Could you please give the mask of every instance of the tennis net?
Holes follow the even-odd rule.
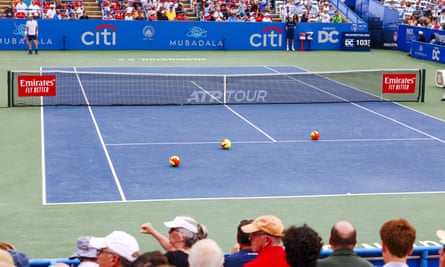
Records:
[[[425,69],[382,69],[375,70],[338,71],[324,72],[309,72],[225,75],[217,74],[216,75],[144,73],[90,72],[53,70],[43,71],[8,71],[9,106],[81,105],[182,105],[205,104],[237,104],[260,103],[321,103],[344,102],[399,101],[423,102]]]

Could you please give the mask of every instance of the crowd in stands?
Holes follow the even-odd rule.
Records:
[[[382,4],[387,7],[398,11],[400,17],[401,23],[413,26],[425,27],[437,30],[441,30],[445,29],[445,2],[440,0],[381,0]]]
[[[213,0],[205,2],[200,6],[195,2],[193,5],[193,9],[201,21],[230,22],[273,22],[273,10],[267,0],[238,0],[234,1],[228,0]],[[103,19],[127,19],[131,20],[135,19],[148,20],[185,20],[186,18],[182,4],[178,2],[167,2],[148,0],[135,0],[130,2],[127,0],[120,1],[116,0],[104,0],[102,6]],[[305,22],[343,22],[344,18],[341,16],[333,5],[324,0],[304,3],[299,0],[288,0],[286,5],[280,6],[276,12],[281,15],[281,19],[284,23],[288,17],[298,16],[298,21]]]
[[[148,20],[152,21],[161,20],[174,20],[181,21],[186,20],[185,12],[184,12],[182,4],[178,2],[154,1],[124,0],[120,1],[116,0],[103,0],[101,4],[102,18],[106,20]]]
[[[257,22],[273,22],[273,15],[278,14],[282,22],[286,22],[288,18],[298,15],[297,22],[337,23],[347,21],[328,0],[286,0],[285,4],[279,4],[271,6],[270,0],[215,0],[201,1],[196,0],[191,1],[193,12],[203,21]],[[180,21],[187,20],[183,5],[177,0],[164,1],[148,0],[101,0],[97,2],[101,9],[103,20],[175,20]],[[84,9],[82,0],[72,0],[66,1],[54,0],[19,0],[12,0],[12,5],[3,11],[3,16],[9,18],[15,17],[24,19],[29,14],[33,14],[35,18],[56,19],[87,19],[88,17]],[[401,22],[409,25],[439,29],[445,29],[445,3],[440,0],[379,0],[383,5],[398,11],[400,16]]]
[[[199,20],[204,21],[227,22],[270,22],[274,21],[274,15],[278,15],[281,17],[276,19],[284,22],[290,17],[298,16],[297,22],[343,22],[344,18],[336,11],[335,7],[326,0],[313,0],[313,2],[305,0],[287,0],[287,3],[273,8],[268,0],[211,0],[207,1],[191,1],[192,5],[192,12],[197,15]],[[152,21],[157,20],[181,21],[188,20],[183,5],[177,0],[164,1],[148,0],[101,0],[97,2],[101,9],[102,19],[107,20],[148,20]],[[3,16],[10,18],[25,18],[31,13],[35,18],[54,19],[88,19],[82,0],[67,1],[55,0],[23,0],[12,0],[12,6],[3,11]]]
[[[329,257],[320,258],[323,241],[319,234],[307,224],[301,226],[293,225],[285,228],[281,220],[273,215],[265,215],[252,219],[243,220],[239,223],[235,236],[236,244],[230,253],[225,253],[215,240],[208,238],[207,228],[189,216],[178,216],[164,224],[168,229],[168,237],[157,231],[149,221],[141,226],[140,232],[151,236],[157,241],[164,251],[150,250],[142,253],[138,242],[134,236],[122,231],[117,230],[104,237],[84,236],[79,237],[77,241],[77,248],[70,258],[79,260],[79,267],[223,267],[263,267],[267,266],[282,267],[370,267],[374,265],[366,259],[355,254],[354,249],[357,243],[357,230],[349,221],[339,221],[332,226],[328,242],[333,252]],[[416,228],[405,219],[392,219],[382,224],[379,231],[384,267],[408,267],[407,261],[413,250],[416,237]],[[29,261],[25,254],[8,243],[0,242],[0,266],[5,267],[29,267]],[[439,250],[439,267],[445,267],[445,246]],[[438,230],[436,234],[441,241],[445,243],[445,230]],[[58,266],[56,262],[53,266],[68,267],[62,263]]]
[[[45,0],[42,2],[39,0],[12,0],[12,6],[6,8],[3,12],[3,17],[10,18],[26,18],[30,15],[37,19],[52,19],[56,20],[69,19],[89,19],[84,8],[82,0],[78,0],[62,2],[59,0]]]
[[[201,21],[230,22],[273,22],[272,11],[268,0],[212,0],[210,1],[203,1],[202,6],[195,1],[192,5],[194,14],[195,12]],[[134,0],[103,0],[101,7],[103,19],[132,20],[161,20],[180,21],[187,20],[183,6],[180,2],[174,1]],[[298,15],[299,21],[306,22],[342,22],[343,19],[332,5],[324,1],[312,3],[309,5],[303,5],[300,1],[289,0],[287,4],[281,7],[277,12],[282,15],[282,21],[285,21],[288,16]]]
[[[338,11],[329,1],[322,0],[318,1],[314,1],[296,0],[296,3],[292,0],[287,0],[286,4],[280,8],[280,14],[283,22],[284,21],[296,16],[298,22],[306,22],[329,23],[337,23],[346,22],[346,20]]]

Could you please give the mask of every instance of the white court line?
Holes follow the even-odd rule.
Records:
[[[364,110],[381,117],[400,125],[404,127],[414,131],[423,135],[429,137],[438,141],[445,144],[445,140],[439,138],[423,131],[407,124],[390,117],[380,113],[372,110],[361,105],[354,103],[350,103],[353,105],[359,108]]]
[[[42,104],[40,109],[41,119],[41,145],[42,149],[41,153],[42,161],[42,201],[43,205],[47,205],[47,200],[46,195],[47,197],[46,188],[46,170],[45,151],[45,140],[44,121],[44,107],[42,101],[43,103],[43,97],[41,97],[41,104]],[[42,66],[40,69],[41,73],[43,71]]]
[[[106,155],[107,159],[116,181],[122,200],[110,201],[86,202],[62,203],[51,203],[47,205],[70,204],[110,203],[129,202],[178,201],[187,200],[210,200],[214,199],[218,200],[231,199],[268,199],[291,198],[314,197],[340,197],[363,196],[413,194],[424,194],[445,193],[445,192],[415,192],[377,193],[355,194],[346,194],[318,195],[288,196],[247,197],[232,197],[210,198],[192,198],[170,199],[137,200],[127,201],[123,192],[116,174],[101,133],[96,121],[94,114],[90,106],[88,106],[90,113],[102,146]],[[399,124],[430,138],[416,138],[394,139],[353,139],[319,140],[316,142],[342,142],[346,141],[365,142],[388,141],[427,141],[433,139],[440,142],[445,143],[445,141],[441,139],[392,118],[357,104],[349,102],[351,104],[359,108],[367,111]],[[240,118],[259,131],[271,141],[259,141],[237,142],[238,143],[261,143],[310,142],[314,142],[311,140],[287,140],[277,141],[234,110],[224,104],[224,106]],[[128,145],[145,145],[174,144],[215,144],[219,142],[187,142],[179,143],[139,143],[117,144],[106,144],[111,146]],[[196,86],[208,95],[222,104],[222,103],[194,82],[195,86]],[[82,85],[78,77],[77,77],[86,101],[88,101]],[[313,86],[308,85],[318,90],[325,91]]]
[[[442,143],[445,143],[445,140],[439,138],[407,124],[390,117],[365,107],[359,104],[349,101],[348,100],[344,98],[328,92],[322,89],[307,83],[291,77],[288,78],[291,79],[310,87],[320,91],[336,98],[340,100],[344,101],[353,105],[356,107],[376,115],[381,117],[398,124],[404,127],[431,138]],[[272,71],[276,71],[272,68],[267,68]],[[399,106],[404,107],[408,109],[407,107],[399,105]]]
[[[126,197],[123,191],[119,180],[117,175],[112,161],[102,136],[100,129],[98,125],[90,104],[79,76],[78,75],[76,68],[74,66],[74,70],[76,74],[76,77],[78,81],[84,98],[88,107],[88,110],[90,114],[92,120],[101,145],[107,160],[109,167],[111,171],[116,184],[118,190],[121,197],[122,201],[126,202]]]
[[[213,197],[205,198],[182,198],[160,199],[134,200],[130,200],[124,202],[128,203],[162,202],[183,201],[191,201],[214,200],[244,200],[267,199],[289,199],[312,198],[318,198],[347,197],[380,196],[403,195],[421,195],[440,194],[444,194],[445,191],[430,191],[426,192],[397,192],[375,193],[343,193],[335,194],[313,195],[303,195],[273,196],[267,196],[245,197],[219,197],[211,198]],[[46,204],[50,206],[65,205],[76,205],[99,204],[105,204],[122,203],[123,201],[115,200],[117,201],[102,201],[80,202],[68,202],[52,203]]]
[[[434,138],[430,138],[424,137],[426,138],[384,138],[380,139],[376,138],[352,139],[326,139],[318,140],[315,142],[374,142],[397,141],[428,141],[435,140]],[[219,142],[142,142],[138,143],[109,143],[105,145],[110,146],[143,146],[143,145],[147,146],[156,145],[200,145],[215,144],[219,144]],[[283,143],[293,143],[314,142],[313,140],[307,139],[297,139],[293,140],[288,140],[266,141],[262,140],[254,141],[255,140],[249,141],[242,141],[232,142],[232,144],[260,144]]]
[[[258,127],[246,118],[227,105],[222,102],[218,99],[212,95],[206,90],[195,82],[193,81],[192,80],[193,85],[194,85],[199,89],[216,101],[219,103],[224,105],[224,107],[225,107],[235,115],[248,124],[266,137],[273,142],[276,142],[276,140],[262,129]]]

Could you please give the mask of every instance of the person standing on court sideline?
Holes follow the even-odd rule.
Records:
[[[330,235],[329,239],[329,243],[333,252],[331,256],[318,260],[318,267],[372,267],[373,265],[368,261],[356,255],[353,250],[357,243],[357,236],[355,227],[350,223],[346,221],[339,221],[332,226]]]
[[[34,18],[32,14],[28,15],[29,18],[25,25],[25,33],[24,38],[27,38],[28,42],[28,54],[32,54],[32,46],[34,43],[35,54],[38,54],[38,40],[37,42],[38,34],[38,24],[36,20],[34,20]]]
[[[408,267],[407,262],[407,258],[412,252],[414,247],[414,243],[416,238],[416,230],[407,220],[403,219],[396,219],[385,222],[380,229],[380,235],[382,246],[382,253],[385,264],[383,267]]]
[[[251,223],[241,227],[242,231],[250,234],[250,238],[252,245],[252,250],[258,253],[258,256],[253,260],[245,264],[244,267],[265,267],[269,266],[278,267],[289,267],[289,264],[287,263],[285,250],[281,244],[282,238],[284,235],[284,227],[280,219],[272,215],[265,215],[257,218]]]
[[[237,228],[237,236],[236,234],[237,243],[233,249],[232,248],[231,254],[225,254],[224,267],[242,267],[246,263],[251,261],[257,257],[257,253],[253,251],[251,246],[250,235],[242,231],[241,228],[243,226],[251,223],[254,221],[251,219],[244,219],[246,220],[241,220]]]
[[[296,24],[298,19],[298,15],[296,13],[295,15],[287,17],[285,25],[286,33],[286,51],[289,51],[289,47],[290,49],[291,47],[292,51],[295,51],[295,34]]]
[[[204,225],[200,224],[193,218],[185,216],[176,216],[173,221],[164,222],[164,225],[169,228],[168,234],[168,238],[155,230],[151,223],[144,223],[141,227],[141,233],[152,235],[166,251],[165,255],[166,255],[170,264],[179,267],[189,267],[188,257],[191,247],[199,240],[207,238],[208,233],[206,228]]]

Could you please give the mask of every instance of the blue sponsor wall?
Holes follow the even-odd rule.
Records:
[[[443,63],[445,63],[445,30],[436,30],[422,27],[418,27],[406,25],[400,25],[398,31],[398,49],[405,52],[410,53],[412,57]],[[417,41],[419,36],[419,31],[422,31],[428,42],[431,40],[431,36],[434,32],[434,34],[438,43],[436,44],[431,44]]]
[[[414,41],[413,41],[411,45],[412,49],[411,54],[412,57],[427,60],[443,63],[445,63],[445,46],[441,45],[436,45],[422,42]]]
[[[41,50],[61,50],[65,49],[76,50],[188,50],[279,50],[285,49],[286,35],[284,23],[250,23],[246,22],[238,23],[197,22],[137,21],[69,20],[63,21],[39,20],[39,35],[38,39]],[[367,24],[351,24],[347,23],[335,24],[302,23],[297,25],[296,36],[296,49],[300,49],[299,32],[311,32],[313,40],[302,42],[304,49],[321,50],[337,50],[341,49],[342,32],[367,32]],[[26,50],[26,42],[22,39],[24,31],[26,20],[16,19],[1,19],[0,24],[0,50]]]

